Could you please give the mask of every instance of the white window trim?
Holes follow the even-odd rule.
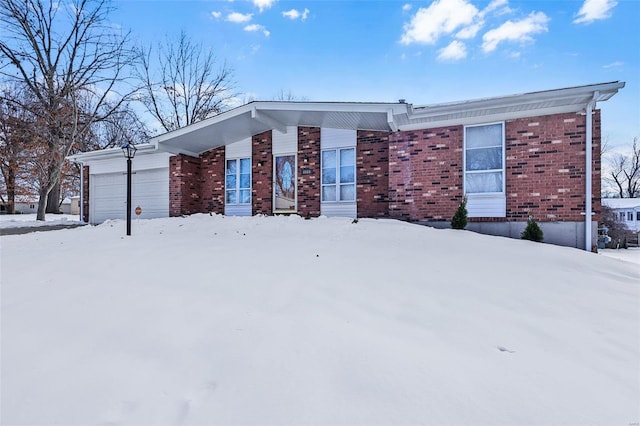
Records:
[[[357,199],[357,170],[356,166],[357,160],[357,149],[353,146],[345,146],[341,147],[322,149],[321,152],[320,172],[321,178],[321,189],[320,187],[321,204],[342,204],[355,203]],[[339,151],[349,149],[354,149],[354,179],[353,183],[340,184],[340,178]],[[336,152],[336,184],[324,184],[322,171],[323,169],[322,153],[332,151]],[[354,185],[354,199],[350,200],[340,200],[339,197],[341,184],[343,186],[350,185]],[[323,188],[326,186],[336,186],[336,200],[326,201],[323,198]]]
[[[463,193],[470,197],[483,197],[495,195],[505,195],[506,191],[506,145],[505,122],[495,122],[464,126],[463,131]],[[490,169],[479,171],[467,171],[466,169],[467,145],[466,128],[490,126],[500,124],[502,128],[502,169]],[[502,172],[502,191],[498,192],[467,193],[466,184],[466,174],[494,173],[496,172]],[[491,147],[482,147],[486,149]]]
[[[240,188],[240,160],[248,159],[251,166],[252,162],[251,157],[245,157],[225,158],[225,165],[224,196],[225,205],[236,206],[241,206],[252,205],[252,167],[250,167],[249,172],[249,188]],[[227,187],[227,162],[234,161],[236,162],[236,184],[235,188],[229,189]],[[245,203],[240,203],[240,189],[245,190],[249,190],[250,197],[249,202]],[[227,190],[235,190],[237,203],[227,203]]]

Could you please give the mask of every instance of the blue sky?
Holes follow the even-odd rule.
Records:
[[[284,0],[152,1],[117,0],[113,21],[132,31],[133,38],[143,44],[177,36],[182,29],[195,40],[214,50],[219,60],[226,60],[235,70],[236,89],[248,98],[273,100],[282,90],[311,101],[373,101],[392,102],[402,98],[416,105],[471,99],[619,80],[628,83],[613,99],[599,104],[603,111],[603,135],[614,145],[629,144],[635,135],[640,137],[640,33],[637,29],[640,12],[640,0],[515,1],[511,0],[359,1]]]

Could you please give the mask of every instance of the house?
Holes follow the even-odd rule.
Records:
[[[531,215],[537,220],[545,233],[545,241],[590,250],[595,246],[600,206],[600,113],[595,104],[612,98],[626,83],[612,82],[490,98],[422,106],[406,103],[252,102],[192,125],[153,138],[139,147],[133,162],[132,208],[143,218],[185,215],[200,212],[212,212],[229,215],[294,214],[312,218],[320,215],[377,218],[395,218],[445,228],[465,194],[470,221],[468,229],[488,234],[518,237]],[[125,216],[125,160],[119,148],[72,155],[69,160],[82,164],[82,217],[91,224]]]
[[[640,198],[602,198],[602,204],[607,206],[613,210],[619,221],[625,225],[630,231],[635,232],[640,231]]]
[[[64,198],[60,206],[60,209],[63,214],[80,215],[80,197],[76,195],[73,196]]]
[[[16,214],[33,214],[37,213],[39,203],[37,198],[29,195],[16,195],[14,203],[14,209]]]

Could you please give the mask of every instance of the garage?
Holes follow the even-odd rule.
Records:
[[[169,216],[169,167],[134,171],[132,178],[132,218],[156,218]],[[97,224],[109,219],[126,219],[126,172],[117,172],[115,173],[91,174],[89,179],[90,185],[90,211],[89,216],[91,224]],[[135,209],[140,206],[141,214],[136,216]]]
[[[83,166],[84,180],[82,197],[85,201],[81,215],[92,224],[98,224],[111,219],[126,219],[127,173],[127,163],[120,148],[111,148],[100,151],[77,154],[68,158]],[[155,146],[148,144],[140,144],[138,148],[138,152],[132,160],[132,219],[149,219],[169,216],[170,167],[169,166],[171,154],[166,152],[158,152]]]

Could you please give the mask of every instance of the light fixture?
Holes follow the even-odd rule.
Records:
[[[132,206],[131,197],[132,189],[131,191],[132,183],[132,160],[134,157],[137,150],[134,144],[127,140],[121,147],[124,155],[127,161],[127,186],[126,219],[126,235],[129,236],[131,235],[131,210]]]

